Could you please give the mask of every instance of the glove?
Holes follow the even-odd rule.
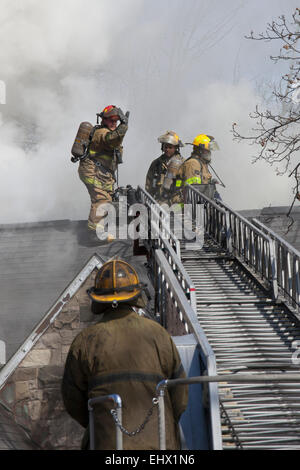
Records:
[[[128,125],[128,121],[130,112],[128,110],[125,115],[124,115],[123,111],[119,108],[119,112],[118,114],[120,119],[120,123],[123,124]]]

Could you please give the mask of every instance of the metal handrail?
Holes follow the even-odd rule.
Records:
[[[213,209],[213,216],[211,221],[207,220],[205,228],[209,235],[213,237],[216,242],[220,243],[223,223],[223,231],[226,236],[226,244],[227,250],[254,272],[261,280],[266,282],[271,289],[274,301],[278,298],[278,288],[276,266],[275,244],[273,239],[238,213],[232,210],[228,205],[221,201],[217,200],[215,202],[211,200],[191,186],[187,185],[185,189],[187,201],[192,201],[192,204],[204,203],[206,207],[206,213],[211,213]]]
[[[140,201],[146,205],[151,206],[151,205],[156,206],[159,211],[166,217],[168,217],[168,212],[166,212],[150,194],[143,188],[139,186],[137,186],[137,196]]]
[[[196,293],[196,289],[194,284],[186,270],[183,265],[180,258],[177,255],[170,244],[167,240],[161,240],[161,243],[159,247],[162,251],[172,270],[191,305],[195,312],[197,311]]]
[[[256,218],[251,221],[262,231],[272,238],[275,245],[277,280],[280,291],[284,297],[299,313],[300,311],[300,252],[286,241]]]
[[[214,201],[210,199],[194,187],[190,185],[186,185],[184,191],[184,197],[185,203],[192,205],[192,218],[195,219],[196,217],[197,205],[201,204],[204,205],[204,227],[205,232],[221,245],[225,244],[227,250],[230,254],[232,250],[231,231],[230,231],[228,215],[226,211],[221,209],[219,205]]]
[[[110,395],[100,396],[92,398],[88,400],[89,424],[89,430],[90,450],[95,450],[95,433],[94,416],[94,412],[93,405],[99,403],[107,401],[111,401],[115,403],[116,407],[117,415],[119,423],[122,424],[122,401],[120,396],[116,394],[112,394]],[[123,450],[123,438],[121,429],[116,425],[116,450]]]
[[[163,291],[166,289],[168,291],[173,303],[176,307],[179,313],[178,317],[184,326],[185,332],[194,334],[203,356],[205,362],[206,372],[208,376],[212,376],[216,375],[216,362],[214,353],[210,346],[205,334],[199,323],[195,312],[185,295],[163,252],[160,249],[155,251],[155,256],[158,267],[158,273],[161,279],[160,286],[160,290],[158,294],[161,298],[162,310],[165,310],[165,296]],[[219,409],[219,399],[217,385],[212,383],[208,385],[209,408],[209,415],[211,432],[212,446],[215,450],[222,448],[221,429]]]
[[[148,224],[155,233],[157,237],[155,241],[150,239],[143,241],[149,252],[152,246],[155,249],[161,249],[164,253],[172,269],[176,276],[178,281],[195,311],[196,311],[196,289],[190,277],[186,271],[180,259],[180,243],[175,234],[169,230],[169,227],[165,227],[165,219],[169,220],[170,214],[163,209],[152,197],[149,193],[142,188],[138,187],[138,199],[148,207],[155,208],[157,218],[153,221],[153,212],[149,211],[148,215],[150,220]],[[166,229],[166,233],[163,233],[162,229]]]
[[[296,383],[300,382],[300,374],[290,374],[286,373],[276,374],[268,374],[265,373],[261,374],[227,374],[211,376],[206,375],[181,379],[169,379],[163,380],[157,384],[156,391],[158,399],[158,424],[159,446],[160,450],[166,450],[166,440],[165,417],[164,397],[166,388],[174,386],[200,384],[198,383],[207,384],[223,382],[242,383],[246,384],[257,383],[265,383],[267,382],[272,383],[277,382],[292,383]]]
[[[154,234],[154,239],[157,239],[159,245],[163,244],[164,240],[169,240],[170,243],[174,250],[178,254],[179,258],[181,254],[180,246],[180,242],[176,236],[171,230],[169,224],[162,218],[160,213],[156,209],[152,207],[151,210],[150,224],[152,237]],[[169,223],[169,218],[168,221]]]
[[[149,250],[151,246],[154,246],[156,241],[167,240],[168,239],[174,250],[180,258],[180,243],[175,234],[171,231],[170,226],[170,213],[160,206],[150,194],[144,189],[139,186],[137,188],[137,197],[140,202],[147,208],[148,212],[148,226],[149,234],[148,238],[144,240],[144,244],[146,245]]]

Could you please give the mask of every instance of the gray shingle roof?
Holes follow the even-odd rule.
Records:
[[[6,358],[7,362],[16,351],[66,287],[73,279],[92,255],[96,252],[105,260],[116,254],[133,263],[143,281],[148,282],[145,278],[145,270],[143,269],[144,257],[132,257],[132,240],[117,241],[106,247],[88,246],[86,242],[86,221],[57,220],[57,221],[26,224],[0,225],[0,339],[6,343]]]

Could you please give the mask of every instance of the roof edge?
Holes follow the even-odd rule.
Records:
[[[56,219],[58,220],[47,221],[27,222],[0,224],[0,230],[13,229],[35,228],[47,227],[59,224],[63,225],[71,223],[71,219]]]
[[[69,284],[66,288],[50,308],[28,337],[16,352],[2,368],[0,371],[0,389],[2,388],[8,379],[35,344],[53,322],[63,308],[71,299],[80,288],[94,269],[101,267],[104,261],[97,253],[94,253],[82,269]]]

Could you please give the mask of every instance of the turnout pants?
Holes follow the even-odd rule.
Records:
[[[78,173],[81,180],[86,186],[90,196],[91,202],[91,206],[88,221],[88,228],[95,231],[99,223],[101,226],[101,221],[106,215],[99,216],[97,213],[98,208],[102,205],[112,201],[113,190],[115,181],[110,172],[105,173],[98,167],[95,164],[91,159],[87,158],[80,162]]]

